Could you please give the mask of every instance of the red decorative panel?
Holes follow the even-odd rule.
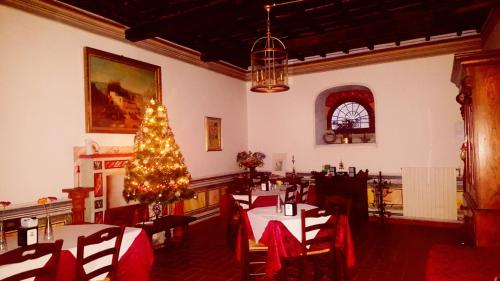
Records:
[[[103,182],[102,173],[95,173],[94,176],[94,193],[95,197],[101,197],[103,194]]]
[[[124,168],[125,166],[128,162],[128,160],[115,160],[111,161],[105,161],[105,169],[109,169]]]
[[[364,104],[373,106],[374,100],[373,94],[368,90],[354,90],[350,91],[335,92],[329,95],[324,103],[328,107],[335,107],[340,104],[346,101],[346,100],[350,100],[354,99]]]
[[[99,212],[95,212],[94,217],[94,223],[98,224],[102,224],[103,222],[103,212],[101,211]]]

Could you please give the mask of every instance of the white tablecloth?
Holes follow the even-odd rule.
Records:
[[[76,259],[77,243],[78,236],[87,236],[105,228],[110,227],[112,225],[96,224],[83,224],[81,225],[67,225],[59,227],[54,227],[54,241],[60,239],[64,240],[62,250],[68,250]],[[0,266],[0,279],[2,279],[13,274],[34,268],[43,266],[51,256],[43,256],[42,258],[27,261],[23,263],[3,266]],[[126,227],[120,249],[119,260],[129,248],[133,242],[140,233],[142,229],[129,227]],[[110,240],[97,245],[87,246],[85,249],[85,256],[88,256],[104,248],[114,247],[115,239]],[[95,268],[101,267],[101,264],[109,264],[111,260],[111,256],[106,256],[85,266],[87,272],[91,271]],[[12,250],[18,248],[17,241],[17,236],[7,237],[8,246],[8,250]],[[39,231],[39,243],[45,242],[43,239],[43,231]],[[95,279],[103,279],[105,275],[103,276],[99,276]],[[76,269],[68,269],[72,271]]]
[[[301,222],[301,218],[300,214],[302,209],[309,210],[317,207],[312,205],[299,203],[297,206],[297,216],[285,216],[283,212],[277,214],[275,206],[254,208],[247,212],[251,227],[256,241],[259,241],[269,221],[273,220],[282,222],[285,226],[294,236],[298,241],[302,241]],[[329,216],[325,217],[306,219],[306,225],[321,223],[326,222],[329,218]],[[319,232],[317,231],[312,231],[308,233],[307,239],[313,238]]]

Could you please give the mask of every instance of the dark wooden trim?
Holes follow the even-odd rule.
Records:
[[[464,199],[469,209],[473,210],[477,209],[478,205],[477,204],[469,192],[464,192],[463,197],[464,195]]]
[[[235,78],[242,80],[250,81],[250,71],[224,62],[204,62],[200,60],[200,53],[162,39],[155,38],[133,43],[125,39],[125,31],[128,27],[96,15],[53,0],[3,0],[3,4],[79,28],[133,45],[165,56],[170,57],[210,70]],[[373,51],[369,51],[357,54],[348,54],[343,56],[290,64],[288,68],[290,76],[331,70],[400,60],[479,50],[481,50],[482,43],[479,34],[451,39],[431,42],[427,42],[406,46],[398,46],[388,49]]]
[[[472,82],[463,79],[468,76],[464,72],[464,66],[472,65],[491,64],[500,62],[500,50],[493,50],[491,51],[473,51],[456,54],[455,57],[452,73],[451,80],[458,88],[462,88],[463,82],[468,82],[469,84]]]
[[[495,7],[495,8],[491,10],[486,20],[481,29],[482,47],[485,48],[494,47],[486,45],[489,41],[489,38],[497,36],[500,36],[497,34],[493,34],[494,29],[497,24],[500,24],[500,7]]]
[[[239,175],[242,173],[233,173],[229,174],[223,175],[209,177],[196,179],[192,180],[191,183],[195,183],[212,180],[225,179],[227,179],[229,177],[234,177]]]
[[[300,63],[290,64],[288,68],[291,75],[305,74],[343,68],[359,66],[407,59],[457,53],[476,50],[481,50],[481,39],[478,34],[473,36],[469,36],[439,41],[422,43],[418,44],[375,51],[365,52],[361,53],[314,61],[308,61]]]
[[[82,154],[78,155],[78,158],[88,159],[107,158],[120,158],[131,157],[135,154],[131,153],[104,153],[102,154],[92,154],[88,155],[86,154]]]
[[[2,215],[4,219],[12,219],[24,217],[44,217],[46,213],[44,207],[41,205],[37,205],[34,201],[33,205],[21,206],[17,207],[14,205],[9,206],[3,213]],[[56,214],[71,213],[71,200],[61,199],[51,204],[50,213],[52,214]]]
[[[88,12],[57,1],[49,0],[3,0],[3,4],[66,24],[101,35],[118,40],[125,43],[170,57],[241,80],[245,80],[245,74],[248,70],[223,62],[202,62],[200,59],[200,53],[191,49],[187,48],[181,46],[159,38],[149,39],[134,43],[128,41],[125,37],[125,30],[129,27]]]

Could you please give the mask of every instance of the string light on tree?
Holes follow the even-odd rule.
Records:
[[[157,105],[155,101],[151,100],[149,105],[146,109],[143,121],[135,137],[134,148],[134,156],[129,162],[126,167],[126,174],[123,194],[126,200],[137,200],[144,203],[170,203],[178,200],[182,200],[192,198],[195,193],[187,188],[191,178],[178,145],[176,144],[173,133],[168,124],[168,119],[166,109],[163,105]]]

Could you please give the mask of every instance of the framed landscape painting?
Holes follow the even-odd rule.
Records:
[[[142,121],[145,107],[151,98],[161,103],[161,70],[158,66],[87,47],[84,50],[85,70],[85,96],[86,118],[86,131],[93,133],[136,133]]]
[[[221,118],[209,117],[205,117],[205,121],[206,125],[205,129],[206,133],[206,150],[209,151],[221,151],[222,149],[221,125]]]

